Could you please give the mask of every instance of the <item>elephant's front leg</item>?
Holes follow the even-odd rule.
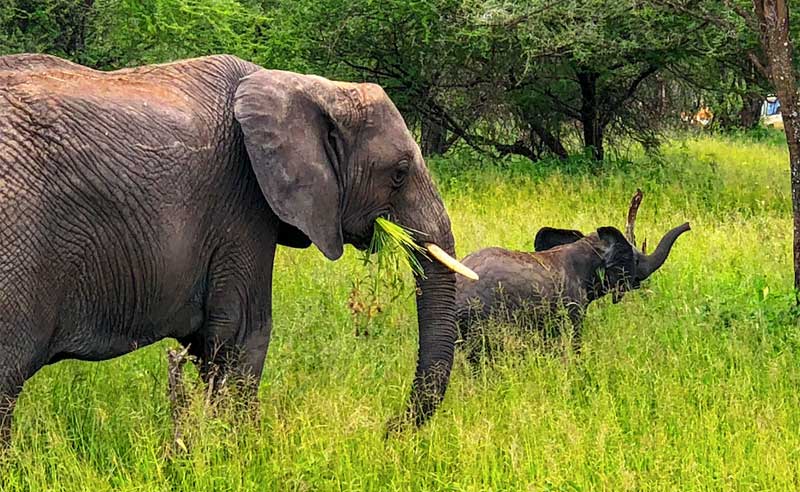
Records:
[[[209,275],[203,325],[195,334],[180,340],[184,345],[190,344],[190,353],[199,359],[201,376],[208,387],[210,399],[216,399],[224,387],[235,387],[249,404],[255,403],[271,332],[271,281],[274,246],[265,251],[262,245],[257,255],[253,249],[236,249],[224,255],[218,255]]]
[[[234,389],[233,394],[247,406],[255,407],[257,400],[257,392],[263,369],[270,336],[270,327],[268,322],[260,326],[254,328],[241,343],[233,339],[226,339],[218,335],[211,336],[205,344],[205,355],[201,357],[200,372],[202,378],[206,385],[208,402],[218,402],[220,397],[231,395],[229,390]]]
[[[571,331],[571,346],[573,354],[577,356],[581,354],[582,346],[582,336],[584,312],[585,308],[573,306],[569,310],[569,318],[566,325]]]

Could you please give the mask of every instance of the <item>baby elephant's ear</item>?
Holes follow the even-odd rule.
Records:
[[[578,230],[559,229],[548,227],[543,227],[536,234],[534,242],[534,247],[535,251],[544,251],[560,245],[572,243],[584,237],[584,235]]]
[[[633,247],[619,230],[613,227],[602,227],[597,229],[598,237],[605,243],[606,249],[603,256],[605,265],[606,288],[612,291],[614,304],[620,301],[625,291],[637,287],[634,277],[635,269],[635,260]]]

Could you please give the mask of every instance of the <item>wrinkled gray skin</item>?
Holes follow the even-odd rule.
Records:
[[[645,255],[631,244],[620,231],[612,227],[603,227],[586,237],[579,231],[544,227],[537,233],[534,243],[535,253],[512,251],[494,247],[481,250],[466,257],[462,262],[478,274],[481,280],[475,281],[457,279],[456,307],[459,330],[468,347],[479,335],[481,322],[497,317],[506,322],[522,321],[536,328],[542,328],[560,314],[565,312],[573,328],[573,343],[576,350],[580,351],[581,323],[588,305],[611,291],[615,303],[619,301],[627,290],[636,288],[665,262],[676,239],[691,228],[687,222],[669,231],[661,240],[653,254]],[[469,356],[473,363],[478,355],[476,350],[472,350]]]
[[[45,365],[64,359],[101,360],[119,356],[169,336],[189,345],[207,379],[212,367],[227,376],[259,381],[270,337],[272,268],[276,244],[307,248],[312,241],[330,260],[341,256],[344,243],[367,247],[375,217],[388,214],[396,221],[419,232],[417,239],[435,243],[452,255],[455,249],[449,219],[416,144],[395,107],[378,85],[336,83],[323,78],[266,69],[231,56],[216,56],[104,73],[46,55],[0,56],[0,386],[0,439],[9,440],[12,408],[25,380]],[[444,394],[449,377],[456,334],[454,314],[455,274],[421,256],[426,278],[418,278],[419,354],[407,415],[421,424],[434,410]]]

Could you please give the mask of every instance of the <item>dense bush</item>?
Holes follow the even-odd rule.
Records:
[[[266,12],[260,2],[243,0],[11,0],[9,5],[0,8],[0,23],[3,34],[0,38],[0,53],[44,52],[68,58],[80,63],[100,69],[111,69],[219,53],[229,53],[271,67],[305,69],[298,56],[299,39],[286,39],[292,30],[283,25],[277,11]]]

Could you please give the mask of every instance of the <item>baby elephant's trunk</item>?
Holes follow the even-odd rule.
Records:
[[[667,232],[661,240],[653,253],[649,255],[640,255],[637,271],[637,279],[641,281],[649,277],[654,272],[664,264],[677,238],[682,234],[690,230],[690,224],[687,222]]]

